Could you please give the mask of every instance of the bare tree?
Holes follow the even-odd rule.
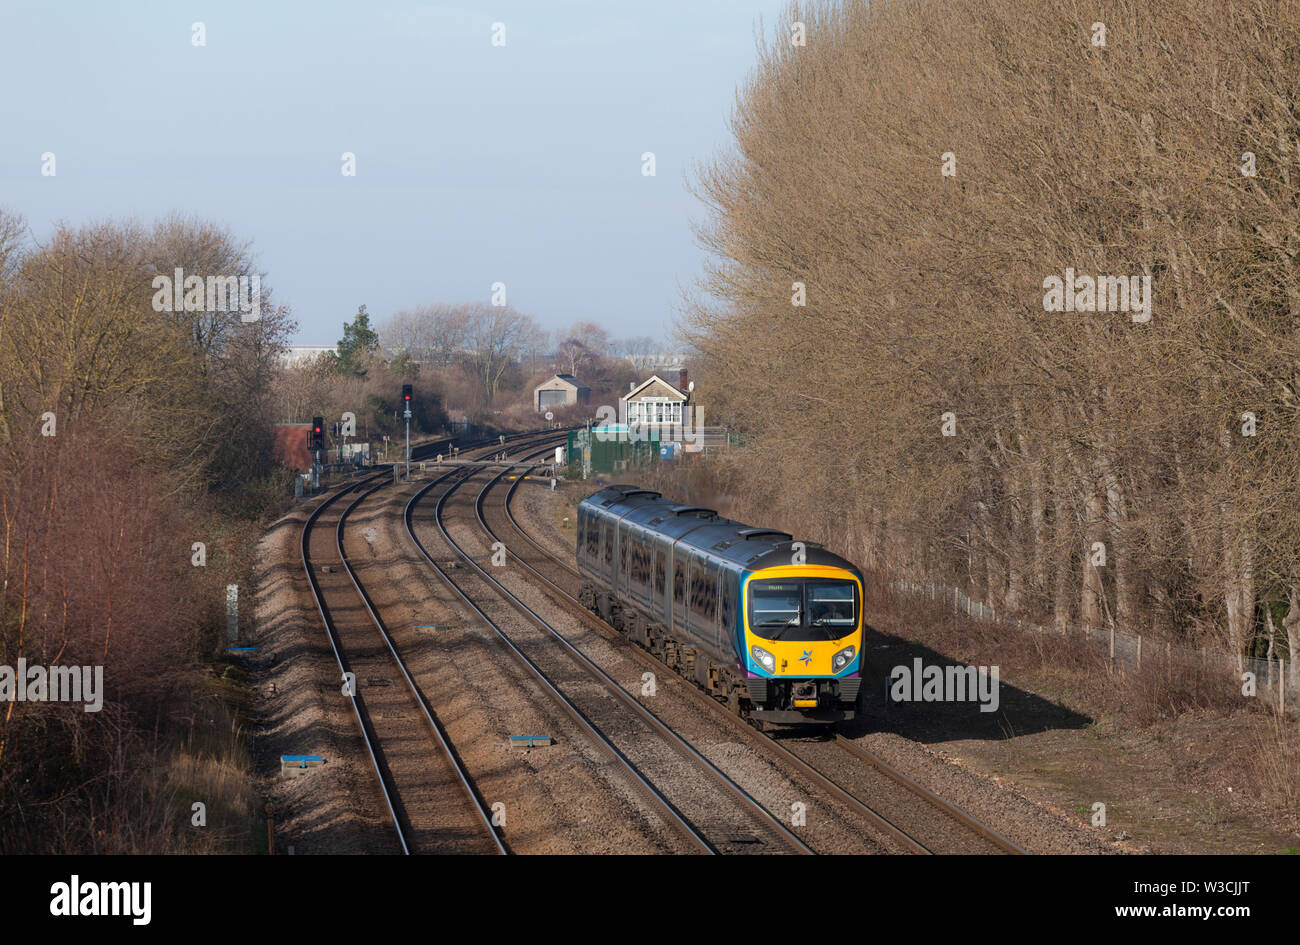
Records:
[[[555,360],[557,373],[565,373],[576,376],[594,364],[598,356],[582,342],[575,338],[569,338],[558,345],[555,352]]]
[[[466,347],[469,337],[470,306],[437,303],[400,311],[381,324],[378,329],[383,350],[390,353],[405,351],[414,361],[440,367],[448,365]]]
[[[1187,637],[1216,626],[1219,641],[1244,654],[1261,639],[1258,597],[1286,604],[1300,581],[1300,522],[1285,494],[1300,472],[1300,454],[1288,446],[1300,431],[1300,281],[1293,261],[1300,250],[1295,145],[1299,9],[1277,0],[1235,6],[1211,28],[1174,0],[1113,4],[1109,42],[1144,49],[1144,56],[1119,58],[1092,44],[1073,8],[1036,0],[956,0],[956,5],[811,2],[790,9],[818,42],[794,48],[783,34],[762,46],[755,74],[741,91],[731,123],[736,146],[697,171],[697,191],[712,211],[699,239],[712,256],[682,326],[709,374],[712,413],[754,433],[747,469],[781,473],[802,487],[773,498],[792,518],[889,572],[954,581],[1002,608]],[[1068,274],[1092,284],[1080,307],[1072,284],[1069,311],[1050,308],[1044,279]],[[1224,84],[1206,61],[1239,63],[1240,76]]]
[[[468,322],[468,335],[472,361],[485,401],[490,403],[499,390],[502,378],[508,368],[518,360],[520,350],[535,329],[535,325],[529,317],[508,306],[496,306],[483,303],[476,303],[464,307]]]

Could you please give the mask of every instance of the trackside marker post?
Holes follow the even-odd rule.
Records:
[[[319,755],[282,755],[280,759],[281,763],[281,776],[286,777],[298,777],[309,769],[322,766],[326,761]]]
[[[509,740],[511,747],[520,748],[547,747],[554,743],[550,735],[510,735]]]

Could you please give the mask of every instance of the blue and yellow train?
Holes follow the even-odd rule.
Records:
[[[790,534],[745,525],[719,516],[714,510],[669,502],[654,491],[614,484],[580,502],[577,524],[577,559],[583,578],[582,603],[741,714],[769,723],[830,723],[853,718],[861,681],[864,577],[851,563],[813,543],[794,542]]]

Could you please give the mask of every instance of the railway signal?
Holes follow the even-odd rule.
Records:
[[[406,478],[409,482],[410,464],[410,421],[412,414],[411,410],[412,392],[412,384],[404,384],[402,387],[402,395],[404,407],[404,414],[406,429]]]
[[[311,472],[313,489],[318,489],[321,464],[321,452],[325,447],[324,424],[324,418],[320,416],[313,417],[308,439],[308,445],[311,456],[312,468]]]

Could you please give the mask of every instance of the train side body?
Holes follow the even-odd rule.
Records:
[[[710,510],[673,503],[650,491],[622,485],[605,488],[579,503],[577,527],[577,562],[584,577],[583,602],[637,642],[656,652],[674,668],[747,715],[774,723],[831,722],[852,718],[860,686],[864,581],[858,568],[815,544],[793,542],[790,535],[729,520]]]

